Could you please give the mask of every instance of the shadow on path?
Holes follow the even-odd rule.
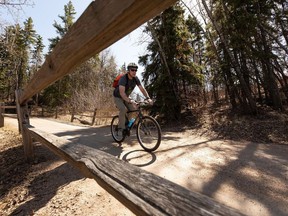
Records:
[[[74,169],[67,163],[65,163],[50,171],[44,173],[36,177],[31,183],[29,187],[29,195],[34,198],[30,200],[21,205],[13,211],[12,215],[33,215],[33,212],[36,212],[43,207],[56,195],[59,188],[69,183],[83,178],[80,172],[78,172]]]
[[[202,193],[211,197],[219,190],[223,184],[231,184],[234,188],[242,193],[250,199],[263,204],[270,213],[270,215],[281,216],[287,216],[288,208],[287,209],[288,186],[288,162],[287,158],[288,152],[288,146],[267,144],[248,143],[245,148],[243,148],[238,152],[233,152],[237,159],[232,159],[233,153],[231,155],[227,155],[227,163],[222,166],[215,166],[217,172],[213,179],[203,186]],[[245,204],[243,202],[241,207],[245,208]],[[242,146],[244,144],[237,144]]]
[[[35,158],[32,164],[25,162],[23,146],[19,145],[1,152],[0,153],[1,162],[0,179],[1,184],[0,191],[0,197],[3,202],[5,209],[2,210],[11,208],[14,206],[18,206],[10,215],[31,215],[38,210],[47,204],[51,198],[55,195],[60,187],[76,180],[84,178],[82,174],[63,161],[40,143],[34,143]],[[24,203],[29,197],[33,197],[34,198]]]

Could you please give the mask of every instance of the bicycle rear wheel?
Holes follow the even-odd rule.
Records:
[[[125,138],[125,136],[123,136],[122,131],[120,131],[118,130],[119,116],[117,115],[118,116],[114,116],[111,122],[111,133],[114,140],[119,143],[123,142]]]
[[[136,131],[137,137],[138,140],[143,149],[149,152],[155,151],[160,145],[161,141],[161,130],[159,125],[157,121],[152,117],[148,116],[144,116],[140,122],[138,123]]]

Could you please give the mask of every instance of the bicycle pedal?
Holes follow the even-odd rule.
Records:
[[[123,136],[130,136],[130,131],[126,129],[124,129],[123,132]]]

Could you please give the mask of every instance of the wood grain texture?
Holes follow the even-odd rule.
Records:
[[[20,105],[19,101],[22,91],[18,90],[15,91],[16,101],[16,105],[18,121],[19,128],[22,135],[22,139],[24,151],[24,155],[27,162],[32,162],[34,158],[34,149],[32,139],[29,131],[27,128],[30,124],[29,116],[28,107],[27,103]]]
[[[116,198],[137,215],[200,215],[241,215],[240,213],[215,201],[208,197],[201,194],[190,191],[172,182],[134,166],[102,151],[52,135],[34,128],[29,128],[32,137],[44,144],[51,150],[77,168],[86,176],[94,179],[106,190]]]
[[[147,21],[160,13],[171,5],[177,1],[175,0],[143,0],[139,1],[135,0],[97,0],[92,2],[67,33],[56,46],[51,54],[47,56],[45,62],[26,87],[25,86],[24,92],[20,99],[21,104],[43,89],[72,71],[73,68],[89,58],[105,49],[121,38]]]

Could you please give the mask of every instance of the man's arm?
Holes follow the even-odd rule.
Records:
[[[141,85],[138,86],[143,95],[147,98],[145,99],[150,99],[149,95],[145,88]]]
[[[127,101],[125,102],[130,103],[131,101],[132,100],[128,97],[127,96],[125,92],[125,86],[119,85],[119,91],[120,95],[124,101]]]

